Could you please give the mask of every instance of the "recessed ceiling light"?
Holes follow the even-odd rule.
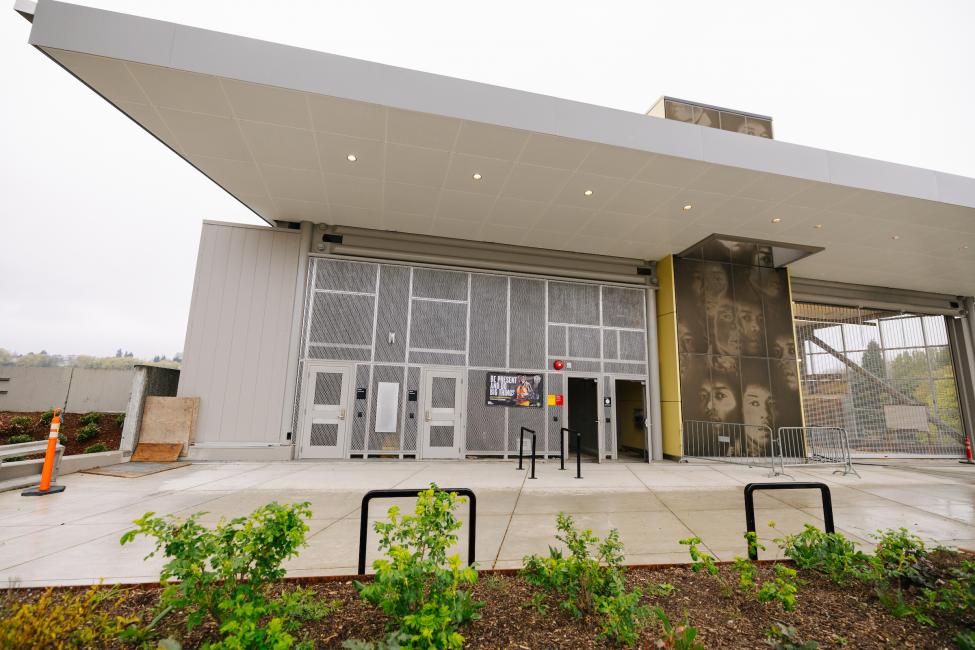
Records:
[[[356,162],[357,160],[357,155],[351,153],[347,155],[347,160],[350,162]]]
[[[823,224],[815,224],[814,227],[816,229],[821,229],[823,228]]]
[[[685,204],[682,209],[685,211],[689,211],[694,207],[690,204]]]
[[[899,240],[900,238],[900,236],[898,235],[892,235],[891,239],[892,238],[894,240]]]
[[[589,189],[588,189],[584,191],[584,195],[588,197],[593,195],[593,190]]]
[[[962,248],[963,249],[967,250],[970,247],[967,245],[963,245]]]
[[[480,173],[476,172],[472,175],[473,180],[477,181],[482,179],[482,175]]]
[[[782,220],[782,219],[778,217],[775,217],[771,220],[773,224],[777,224],[781,222]]]

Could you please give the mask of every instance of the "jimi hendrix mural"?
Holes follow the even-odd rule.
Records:
[[[785,270],[773,268],[770,248],[758,244],[719,240],[713,240],[675,260],[677,334],[680,360],[681,406],[683,420],[752,425],[744,428],[750,455],[768,455],[771,442],[769,432],[781,427],[802,427],[798,378],[788,282]],[[746,455],[733,444],[711,452],[725,455]]]

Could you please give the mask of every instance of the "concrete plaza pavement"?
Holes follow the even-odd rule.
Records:
[[[476,559],[481,568],[518,568],[526,554],[545,553],[554,539],[556,513],[564,510],[600,535],[618,527],[625,545],[627,564],[687,562],[688,556],[679,539],[698,535],[707,549],[724,561],[745,553],[743,485],[763,481],[823,481],[831,487],[837,530],[870,549],[869,534],[881,528],[904,526],[931,542],[975,550],[975,468],[952,461],[917,461],[910,465],[856,465],[861,477],[832,474],[833,467],[790,469],[791,476],[768,479],[766,470],[725,464],[625,463],[583,464],[583,480],[574,479],[574,467],[559,471],[557,462],[538,463],[536,481],[515,468],[515,461],[344,461],[200,463],[135,479],[72,473],[59,481],[68,487],[62,494],[26,499],[16,491],[0,493],[0,585],[32,586],[155,581],[164,559],[144,559],[152,545],[145,537],[121,548],[118,538],[146,511],[184,515],[205,510],[204,523],[245,514],[267,502],[311,501],[312,513],[307,547],[287,564],[290,576],[355,574],[361,496],[371,488],[421,488],[434,481],[442,487],[470,487],[477,495]],[[822,527],[823,517],[818,490],[758,493],[756,500],[759,535],[770,549],[762,557],[774,556],[773,536],[800,530],[806,522]],[[373,501],[369,518],[383,517],[392,501]],[[466,524],[461,533],[460,552],[466,553]],[[369,563],[375,556],[375,533],[371,533]],[[408,499],[396,501],[403,508],[411,507]],[[466,505],[459,516],[466,521]]]

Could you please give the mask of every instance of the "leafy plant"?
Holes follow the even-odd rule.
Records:
[[[659,597],[666,597],[672,594],[676,589],[671,583],[660,583],[658,584],[652,584],[647,591],[648,595]]]
[[[28,432],[32,427],[32,422],[30,418],[25,416],[15,416],[10,419],[6,428],[7,434],[23,434]]]
[[[99,434],[100,430],[97,424],[89,423],[79,429],[76,435],[77,442],[82,443],[94,438]]]
[[[714,557],[707,553],[700,550],[697,545],[703,542],[698,536],[684,539],[678,541],[680,544],[688,546],[688,551],[692,561],[692,567],[693,572],[706,571],[709,575],[716,576],[720,573]]]
[[[79,417],[78,421],[80,425],[85,426],[92,425],[92,424],[96,425],[100,424],[101,414],[97,412],[89,412]]]
[[[655,647],[673,650],[704,650],[704,645],[696,639],[698,631],[695,627],[689,625],[686,615],[682,623],[673,625],[661,607],[656,607],[653,613],[660,622],[663,634],[661,638],[656,642]]]
[[[429,489],[419,493],[414,515],[400,515],[398,506],[389,508],[389,522],[376,522],[375,529],[380,537],[380,547],[387,556],[372,563],[376,573],[373,581],[366,584],[356,581],[355,586],[364,600],[382,608],[389,618],[387,642],[396,642],[405,648],[461,648],[465,638],[457,631],[462,624],[479,618],[478,610],[483,604],[472,600],[470,592],[461,587],[476,583],[477,573],[473,567],[462,567],[458,554],[447,556],[447,551],[458,539],[455,532],[462,526],[453,513],[456,505],[465,501],[454,493],[444,492],[432,483]]]
[[[904,584],[930,585],[933,581],[926,560],[928,553],[922,540],[904,528],[896,530],[889,529],[870,536],[878,541],[875,552],[873,566],[878,578],[898,581]]]
[[[929,604],[929,608],[938,610],[955,619],[967,622],[970,626],[975,626],[975,560],[964,560],[960,567],[952,570],[952,577],[936,590],[927,589],[923,592]]]
[[[109,450],[108,446],[103,443],[96,443],[85,448],[83,452],[84,454],[93,453],[104,452]]]
[[[975,650],[975,630],[965,629],[955,635],[954,639],[953,639],[960,649],[961,650]]]
[[[876,593],[880,602],[888,611],[892,615],[897,618],[913,617],[917,622],[926,625],[933,625],[934,621],[925,611],[924,607],[915,604],[905,597],[904,590],[899,587],[891,589],[878,588]]]
[[[854,544],[839,533],[826,533],[807,523],[802,532],[775,540],[783,550],[785,555],[794,561],[799,568],[818,571],[825,574],[838,584],[843,584],[853,578],[864,578],[871,574],[871,558],[855,548]]]
[[[522,574],[529,584],[560,596],[560,607],[578,617],[596,612],[602,616],[601,635],[624,645],[632,645],[636,642],[640,629],[645,626],[651,611],[640,603],[643,594],[639,589],[627,591],[624,584],[623,547],[618,530],[611,530],[604,540],[600,540],[590,529],[577,530],[570,515],[559,513],[556,524],[557,532],[556,539],[566,547],[568,555],[558,548],[550,547],[548,557],[533,555],[525,558]]]
[[[101,603],[111,599],[117,604],[122,598],[116,590],[105,590],[96,585],[83,592],[66,591],[57,595],[50,588],[42,593],[36,602],[20,604],[0,620],[0,647],[39,650],[52,648],[65,649],[103,647],[115,639],[121,630],[132,623],[135,619],[111,616],[102,610]]]
[[[120,429],[124,426],[125,416],[126,415],[123,411],[122,413],[118,413],[116,416],[115,421],[117,425]]]
[[[819,647],[819,643],[813,640],[807,641],[802,641],[796,628],[780,623],[776,623],[769,629],[769,636],[764,643],[775,650],[815,650]]]
[[[775,579],[766,581],[762,584],[757,595],[759,602],[768,602],[775,600],[779,602],[785,611],[790,612],[794,610],[796,602],[796,594],[798,590],[796,583],[797,571],[783,564],[774,564]]]
[[[54,409],[50,409],[41,414],[39,419],[39,423],[46,425],[45,426],[49,427],[53,419],[54,413]]]
[[[747,558],[736,557],[734,561],[733,568],[739,577],[739,590],[749,592],[755,589],[756,585],[757,571],[754,563]]]
[[[297,549],[305,545],[306,523],[311,514],[308,502],[286,505],[273,502],[257,509],[249,515],[218,523],[215,529],[206,528],[197,521],[204,513],[196,513],[183,520],[170,516],[161,519],[150,512],[134,522],[138,528],[124,533],[120,543],[127,544],[141,534],[155,539],[155,547],[148,557],[161,553],[168,559],[159,577],[164,586],[159,607],[185,611],[188,630],[192,629],[208,618],[216,624],[223,638],[214,648],[290,648],[294,640],[285,628],[284,615],[293,616],[303,610],[295,603],[307,600],[307,596],[299,596],[297,601],[286,598],[268,600],[268,585],[284,576],[283,561],[297,554]]]
[[[15,444],[29,442],[33,442],[33,437],[28,434],[18,434],[10,436],[7,440],[7,444]]]

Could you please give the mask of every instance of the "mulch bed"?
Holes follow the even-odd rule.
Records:
[[[83,442],[77,442],[77,433],[81,426],[78,420],[85,414],[69,413],[63,413],[60,430],[61,436],[66,439],[64,455],[82,454],[86,448],[101,442],[110,450],[115,450],[119,449],[122,428],[117,421],[117,413],[102,413],[100,418],[98,435]],[[10,431],[10,420],[15,417],[29,417],[33,425],[26,433],[32,436],[35,441],[46,440],[49,434],[49,426],[39,419],[44,412],[18,412],[0,411],[0,444],[6,444],[9,437],[19,432]],[[43,457],[43,454],[24,457],[29,458]]]
[[[937,619],[935,627],[924,626],[909,618],[897,618],[888,613],[867,584],[852,582],[840,587],[818,573],[802,571],[796,611],[784,612],[778,603],[760,604],[755,598],[736,591],[728,596],[713,577],[692,571],[688,565],[647,568],[631,568],[627,574],[628,584],[648,590],[650,586],[668,582],[676,588],[669,595],[644,597],[648,605],[661,607],[676,625],[686,616],[699,631],[698,638],[708,648],[767,648],[768,629],[777,621],[798,629],[801,640],[816,640],[821,648],[885,649],[890,648],[955,648],[953,639],[963,622]],[[549,597],[544,613],[529,604],[535,590],[514,572],[482,572],[474,591],[475,599],[485,602],[481,619],[461,629],[469,649],[612,648],[598,637],[599,621],[595,618],[576,619],[558,607],[557,602]],[[314,640],[316,648],[340,648],[344,639],[375,639],[383,636],[385,620],[383,613],[360,599],[350,579],[291,580],[275,588],[291,589],[297,583],[316,591],[323,601],[337,600],[342,604],[337,611],[322,621],[307,623],[297,636]],[[122,587],[124,596],[115,612],[150,619],[158,597],[158,587]],[[187,634],[179,617],[171,616],[163,621],[159,630],[180,640],[185,648],[196,648],[215,635],[212,625],[204,625]],[[39,589],[0,591],[0,604],[36,599]],[[637,647],[654,648],[661,627],[653,622],[644,632]],[[772,564],[761,563],[758,568],[762,580],[772,576]],[[736,585],[736,575],[725,564],[721,572],[730,585]],[[959,555],[942,557],[941,564],[961,562]]]

